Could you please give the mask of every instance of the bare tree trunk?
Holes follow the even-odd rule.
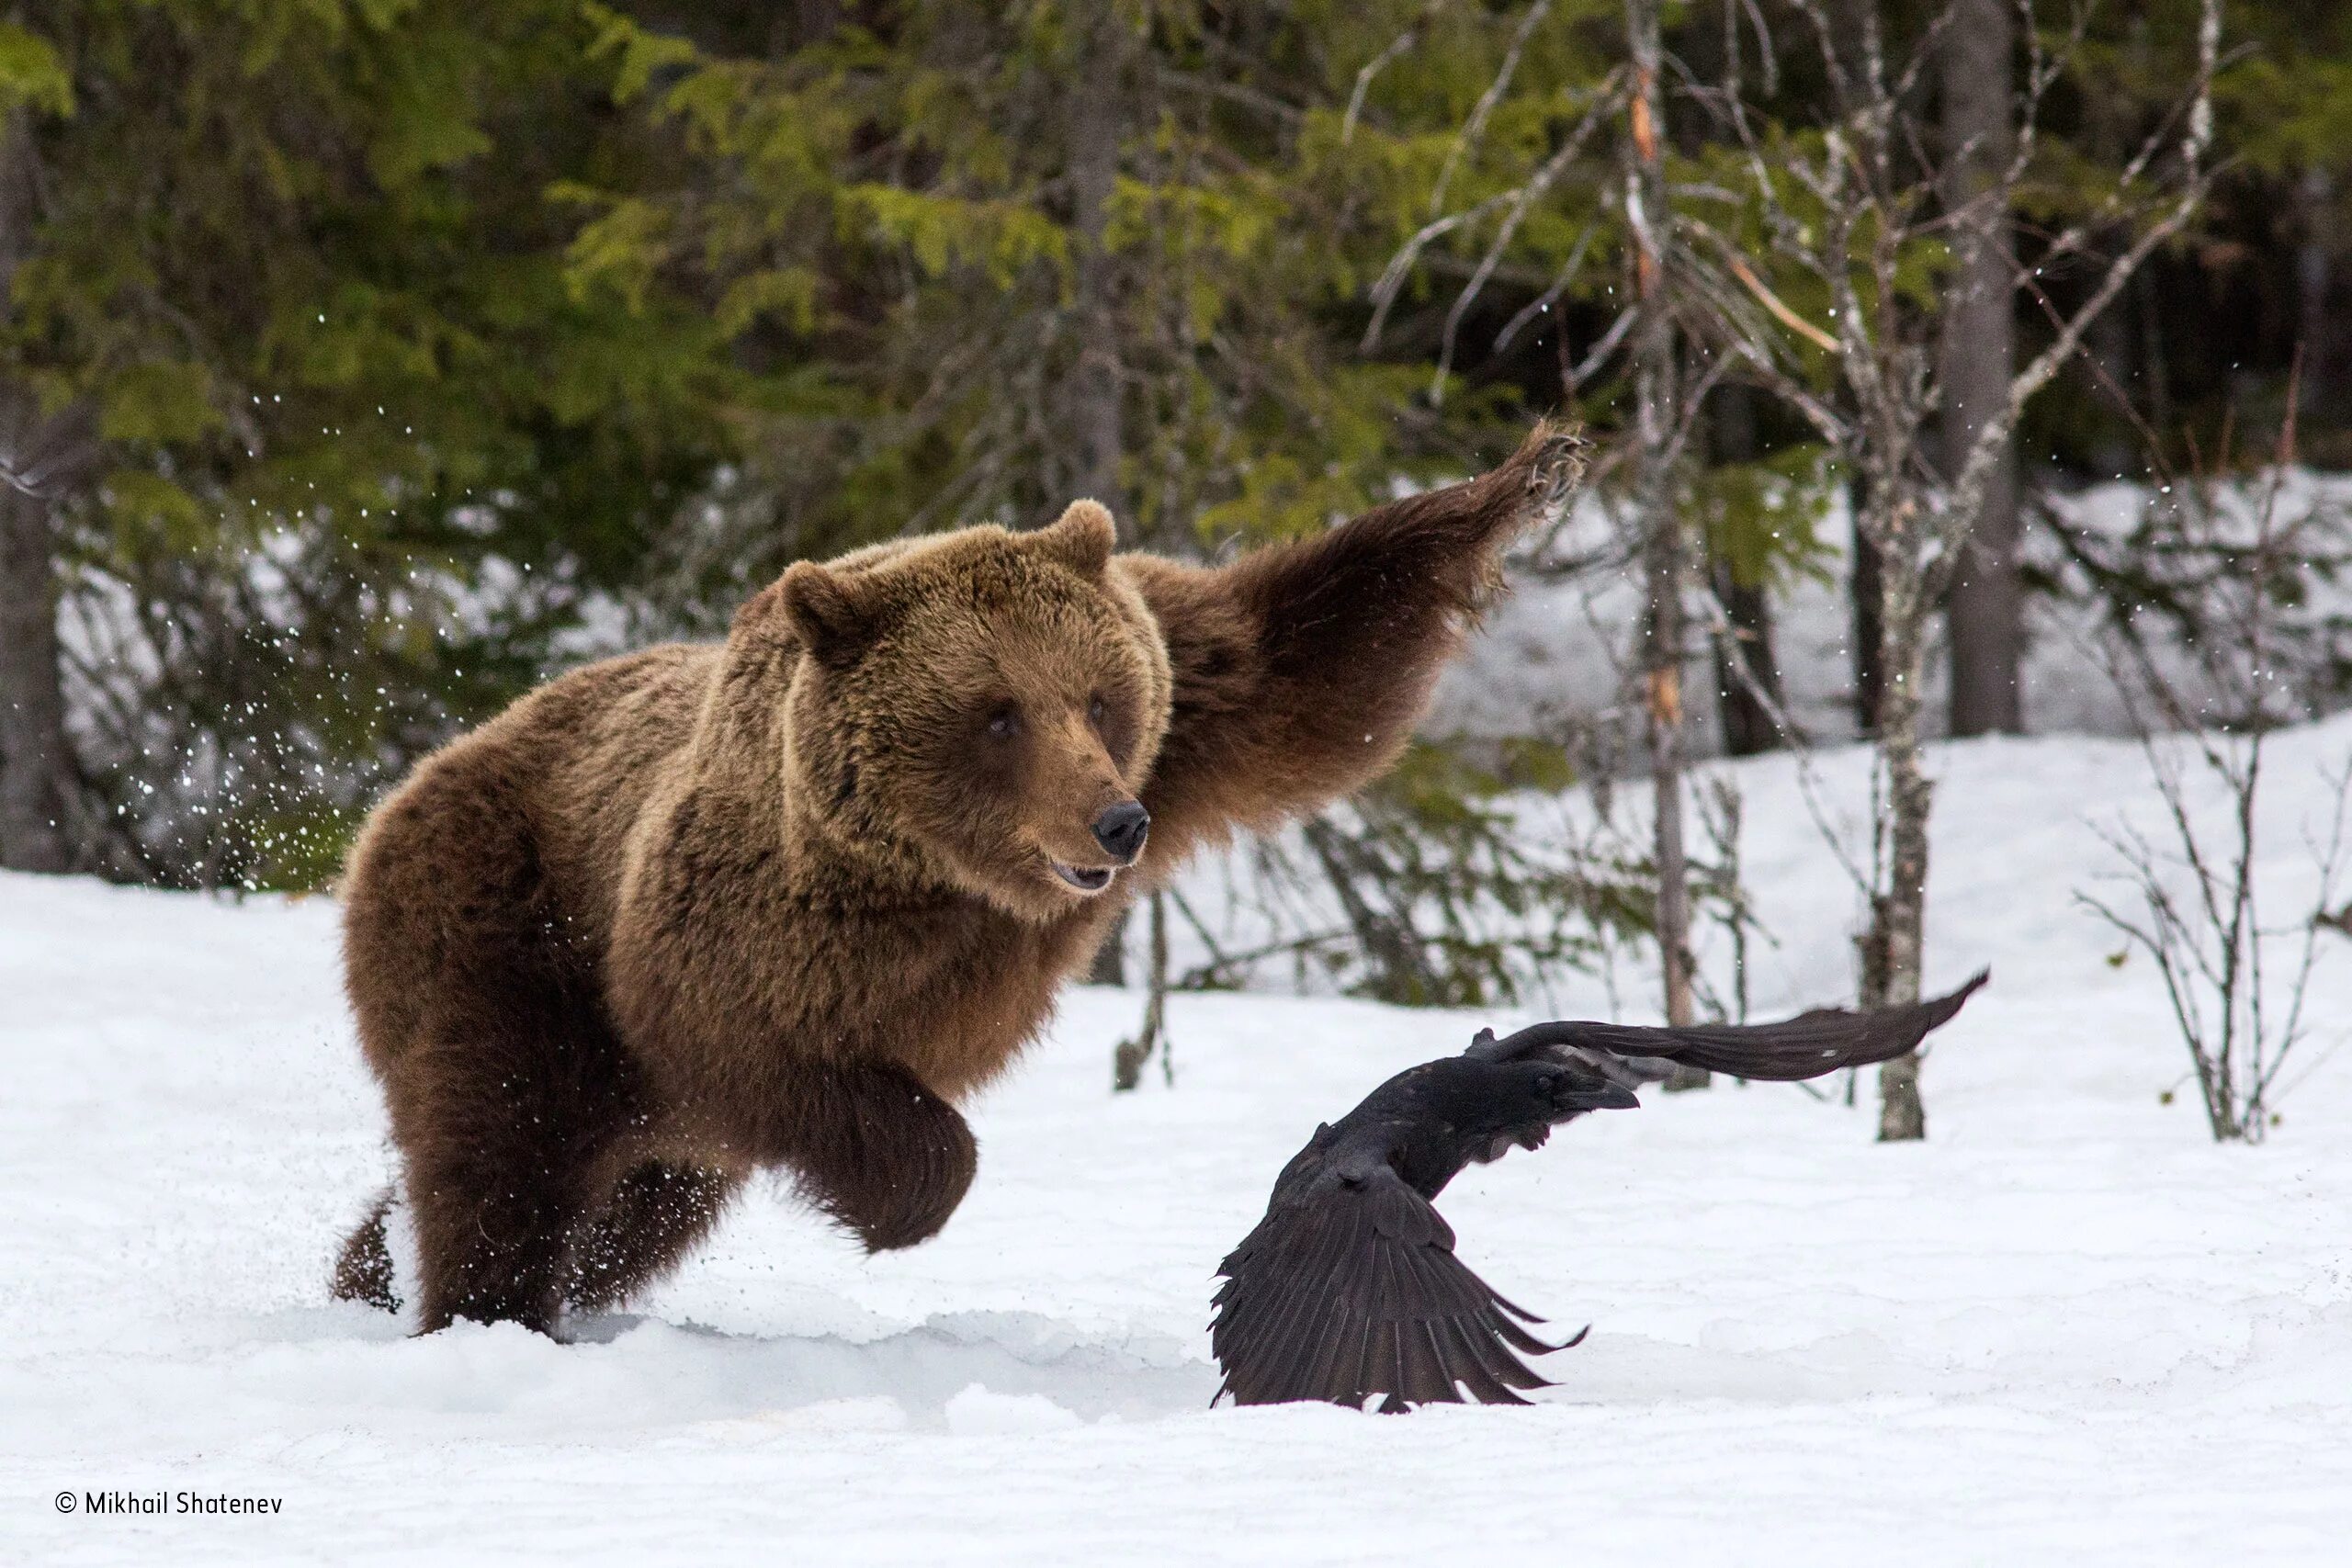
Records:
[[[1721,723],[1726,754],[1736,757],[1754,756],[1779,750],[1785,739],[1769,705],[1781,703],[1770,598],[1764,585],[1741,583],[1724,562],[1713,565],[1715,592],[1722,604],[1731,636],[1715,649]]]
[[[1132,906],[1120,911],[1097,950],[1091,964],[1088,978],[1090,984],[1124,987],[1126,981],[1125,947],[1131,923]]]
[[[1115,188],[1121,153],[1124,39],[1115,8],[1107,5],[1086,8],[1091,18],[1069,100],[1067,171],[1071,193],[1074,253],[1073,300],[1077,334],[1076,355],[1063,389],[1063,431],[1071,446],[1067,468],[1073,495],[1097,499],[1120,518],[1127,516],[1119,480],[1123,445],[1120,336],[1113,265],[1105,243],[1108,206]],[[1124,910],[1095,953],[1089,978],[1094,984],[1125,985],[1129,913]]]
[[[2120,398],[2122,407],[2102,425],[2091,459],[2099,477],[2120,479],[2161,455],[2142,450],[2143,440],[2134,421],[2134,412],[2153,414],[2153,402],[2143,406],[2143,395],[2155,391],[2146,379],[2153,367],[2140,363],[2143,345],[2136,340],[2131,310],[2140,278],[2135,277],[2133,288],[2110,310],[2101,312],[2086,331],[2082,369],[2086,382],[2086,393],[2095,404]],[[2139,107],[2120,96],[2110,102],[2088,104],[2083,134],[2089,155],[2101,165],[2120,164],[2130,158],[2134,138],[2132,118]],[[2109,254],[2129,243],[2129,234],[2117,230],[2101,236],[2098,251]],[[2161,437],[2163,422],[2151,422]]]
[[[2136,362],[2138,348],[2132,333],[2128,298],[2094,321],[2085,334],[2084,367],[2091,398],[2101,400],[2113,396],[2109,388],[2121,389],[2128,409],[2137,409],[2141,371]],[[2112,422],[2103,422],[2089,457],[2095,471],[2100,477],[2120,479],[2145,457],[2134,446],[2138,437],[2126,414],[2119,414]]]
[[[1971,215],[1954,232],[1958,264],[1944,317],[1940,346],[1941,422],[1946,472],[1956,474],[1985,428],[2007,416],[2015,357],[2014,290],[2005,182],[2014,146],[2012,85],[2016,19],[2015,0],[1954,0],[1952,20],[1941,42],[1942,130],[1949,158],[1945,205]],[[1951,734],[2018,733],[2023,727],[2019,680],[2023,640],[2022,588],[2018,558],[2019,523],[2013,429],[1983,488],[1981,508],[1965,539],[1949,604]]]
[[[1659,228],[1667,215],[1659,6],[1657,0],[1626,0],[1625,17],[1634,73],[1626,204],[1635,244],[1635,290],[1640,314],[1634,349],[1637,435],[1641,448],[1634,485],[1634,509],[1645,538],[1645,570],[1650,603],[1644,671],[1655,802],[1656,925],[1661,961],[1664,1010],[1670,1025],[1692,1021],[1687,863],[1682,817],[1682,786],[1685,769],[1681,665],[1685,635],[1684,592],[1690,554],[1668,464],[1679,398],[1676,335],[1667,292]],[[1707,1075],[1679,1071],[1667,1082],[1669,1089],[1702,1087]]]
[[[49,510],[42,499],[11,488],[0,488],[0,865],[9,869],[57,873],[73,868],[72,839],[62,820],[63,795],[58,784],[69,767],[56,635]]]
[[[1713,651],[1717,679],[1719,720],[1727,754],[1748,757],[1777,749],[1785,741],[1772,712],[1782,697],[1773,639],[1773,623],[1770,591],[1764,582],[1741,582],[1720,550],[1708,564],[1714,589],[1729,627],[1729,637],[1718,638]],[[1740,464],[1754,461],[1757,452],[1752,389],[1733,384],[1717,389],[1709,401],[1711,454],[1717,463]]]
[[[1860,524],[1864,510],[1871,503],[1869,480],[1857,474],[1849,500],[1854,522],[1848,581],[1849,617],[1849,666],[1853,680],[1853,704],[1857,734],[1866,739],[1878,734],[1884,665],[1883,591],[1881,552]]]
[[[2301,232],[2296,250],[2300,359],[2306,408],[2324,413],[2335,410],[2344,387],[2330,306],[2337,234],[2335,182],[2331,170],[2315,164],[2302,173],[2296,186]]]
[[[51,501],[38,471],[46,424],[32,393],[0,383],[0,867],[54,873],[73,868],[73,839],[63,821],[64,781],[71,771],[57,636]],[[17,267],[28,253],[35,214],[31,130],[21,107],[0,122],[0,299],[6,299]]]
[[[1122,363],[1113,264],[1105,243],[1108,207],[1116,185],[1121,155],[1124,40],[1114,6],[1091,7],[1093,19],[1083,51],[1084,66],[1069,97],[1068,177],[1071,193],[1074,254],[1073,301],[1078,332],[1077,355],[1065,388],[1067,432],[1072,446],[1074,489],[1124,515],[1119,470],[1124,447],[1121,412]]]
[[[1419,1006],[1441,1005],[1450,999],[1448,985],[1428,962],[1408,910],[1393,906],[1385,910],[1375,908],[1364,896],[1363,887],[1393,888],[1397,881],[1394,871],[1377,852],[1335,829],[1328,817],[1319,815],[1306,819],[1300,830],[1334,892],[1370,968],[1369,991],[1379,999],[1396,1005]]]
[[[1919,546],[1913,535],[1926,524],[1907,502],[1897,502],[1881,522],[1884,682],[1880,692],[1878,750],[1888,795],[1882,818],[1887,825],[1881,885],[1872,896],[1872,916],[1863,949],[1864,1005],[1877,1007],[1916,1002],[1920,993],[1931,786],[1924,773],[1920,745],[1921,681],[1924,669],[1926,607]],[[1915,1052],[1882,1066],[1880,1141],[1905,1141],[1925,1138],[1925,1117],[1918,1085],[1919,1063]]]
[[[1169,985],[1169,965],[1164,892],[1155,891],[1147,902],[1149,913],[1148,995],[1139,1034],[1120,1043],[1114,1052],[1114,1092],[1130,1092],[1139,1086],[1143,1069],[1156,1052],[1160,1059],[1163,1081],[1172,1085],[1172,1063],[1165,1032],[1165,1009]]]

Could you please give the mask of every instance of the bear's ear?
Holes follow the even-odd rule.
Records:
[[[1071,502],[1057,521],[1030,536],[1035,548],[1084,578],[1099,578],[1104,571],[1115,545],[1115,525],[1110,512],[1097,501],[1081,499]]]
[[[874,606],[863,602],[856,580],[843,576],[817,562],[802,560],[788,568],[776,586],[784,614],[797,640],[820,662],[837,669],[854,664],[879,634],[878,616]]]

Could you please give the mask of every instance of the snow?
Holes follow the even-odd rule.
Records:
[[[390,1162],[339,996],[329,900],[211,899],[21,876],[0,878],[0,1562],[1385,1562],[1521,1551],[1589,1560],[1806,1562],[2340,1562],[2352,1518],[2352,942],[2322,963],[2302,1072],[2266,1146],[2214,1147],[2188,1093],[2156,979],[2071,901],[2106,864],[2092,827],[2156,808],[2136,750],[2109,741],[2050,739],[1940,747],[1928,978],[1942,986],[1990,962],[1996,981],[1939,1040],[1926,1072],[1930,1142],[1877,1146],[1870,1111],[1782,1087],[1722,1087],[1580,1122],[1544,1150],[1466,1172],[1442,1201],[1466,1258],[1503,1292],[1591,1338],[1544,1364],[1560,1382],[1535,1409],[1439,1408],[1392,1419],[1316,1406],[1213,1411],[1204,1326],[1215,1261],[1253,1223],[1275,1171],[1310,1130],[1402,1064],[1458,1048],[1480,1019],[1265,994],[1181,996],[1170,1006],[1177,1082],[1113,1098],[1108,1053],[1139,1011],[1132,993],[1073,991],[1049,1039],[973,1109],[983,1168],[969,1201],[936,1242],[870,1261],[775,1191],[747,1198],[700,1255],[629,1314],[588,1321],[571,1345],[496,1325],[409,1339],[392,1320],[325,1298],[327,1260]],[[1749,878],[1775,942],[1755,956],[1759,1014],[1848,995],[1853,900],[1781,758],[1744,764]],[[2309,898],[2296,825],[2327,804],[2323,773],[2352,755],[2352,720],[2276,740],[2264,870],[2278,911]],[[104,1489],[281,1498],[276,1514],[89,1517],[80,1496]],[[1851,829],[1864,803],[1864,759],[1835,751],[1818,761],[1824,809]],[[1566,1003],[1605,1011],[1599,982],[1563,976]]]

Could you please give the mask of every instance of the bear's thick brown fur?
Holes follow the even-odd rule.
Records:
[[[1511,536],[1575,480],[1575,438],[1546,425],[1505,466],[1476,480],[1390,503],[1319,536],[1207,569],[1114,549],[1111,517],[1090,502],[1028,536],[986,526],[796,566],[741,608],[722,645],[657,647],[564,675],[429,758],[375,813],[353,851],[345,890],[346,977],[367,1060],[383,1086],[419,1254],[424,1330],[462,1316],[550,1327],[561,1309],[616,1303],[680,1258],[752,1171],[776,1167],[872,1249],[909,1247],[940,1229],[974,1176],[976,1145],[955,1103],[1001,1070],[1035,1034],[1133,894],[1233,827],[1262,828],[1362,785],[1394,759]],[[344,1248],[337,1292],[391,1305],[383,1199]],[[1107,808],[1139,802],[1149,811],[1148,846],[1125,874],[1094,833]]]

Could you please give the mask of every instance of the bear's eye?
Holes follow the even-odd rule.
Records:
[[[1019,717],[1015,710],[1008,706],[997,709],[989,717],[986,727],[987,732],[990,738],[1001,740],[1012,739],[1018,731],[1020,727]]]
[[[1105,701],[1099,694],[1091,698],[1087,712],[1089,722],[1099,728],[1107,717],[1107,706]]]

